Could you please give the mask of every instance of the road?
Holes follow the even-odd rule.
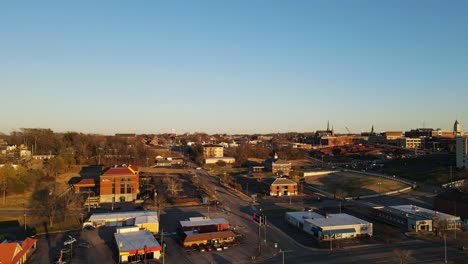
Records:
[[[414,240],[390,245],[378,245],[355,248],[351,248],[331,251],[327,250],[323,250],[312,252],[298,252],[294,251],[285,253],[285,263],[331,263],[342,264],[373,263],[391,264],[400,263],[399,258],[396,251],[401,250],[407,250],[410,254],[406,263],[438,263],[443,262],[445,257],[443,241],[431,241]],[[455,244],[451,242],[447,244],[447,260],[466,259],[468,255],[460,250]],[[261,263],[270,264],[282,263],[282,253],[275,257]]]
[[[273,225],[268,225],[267,231],[266,244],[264,240],[264,234],[262,231],[261,246],[261,253],[257,258],[257,262],[264,263],[282,263],[282,254],[278,254],[279,249],[286,251],[285,256],[286,262],[291,263],[337,263],[399,263],[397,254],[394,252],[400,250],[407,250],[411,253],[407,263],[436,263],[444,260],[444,244],[443,240],[428,241],[424,240],[410,240],[388,245],[377,244],[336,250],[331,251],[326,249],[307,248],[301,245]],[[209,176],[207,172],[203,170],[196,170],[197,176],[204,177],[211,188],[216,188],[218,198],[222,203],[222,208],[230,212],[234,216],[229,219],[233,226],[240,225],[245,227],[243,232],[249,242],[247,247],[255,249],[250,251],[254,254],[258,253],[257,234],[258,230],[251,218],[252,213],[262,206],[253,206],[248,197],[241,199],[238,195],[227,189],[219,183],[217,178]],[[458,259],[468,259],[468,254],[460,250],[457,244],[452,241],[447,241],[447,255],[449,260]],[[433,196],[433,194],[419,191],[417,195],[411,198],[418,197],[419,202],[426,202],[426,198]],[[226,258],[226,263],[246,263],[246,256],[233,258]],[[274,243],[279,243],[276,249],[273,247]],[[195,261],[191,263],[203,263]],[[388,199],[390,203],[393,199]]]

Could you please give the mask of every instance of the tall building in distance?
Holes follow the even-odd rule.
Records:
[[[463,134],[461,130],[461,126],[458,120],[456,120],[454,124],[454,127],[453,132],[455,136],[462,136]]]
[[[467,169],[468,161],[468,147],[467,149],[468,143],[468,138],[459,136],[456,139],[456,167],[459,168],[463,168]]]

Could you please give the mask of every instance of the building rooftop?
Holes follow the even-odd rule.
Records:
[[[396,206],[391,206],[389,207],[412,215],[423,217],[427,219],[439,218],[440,219],[455,219],[459,218],[459,217],[447,214],[432,210],[412,205],[400,205]]]
[[[189,220],[187,221],[180,221],[180,225],[183,227],[191,227],[204,226],[213,225],[228,224],[228,221],[223,218],[217,218],[213,219],[202,217],[192,217],[194,218],[189,218]]]
[[[348,214],[340,213],[342,214],[329,214],[328,216],[320,218],[309,219],[305,219],[304,222],[309,222],[316,226],[320,227],[341,226],[349,225],[364,224],[369,224],[371,223]]]
[[[137,166],[129,165],[131,166],[115,167],[111,167],[106,170],[102,175],[103,176],[122,175],[136,175],[138,171],[138,167]]]
[[[194,242],[208,240],[219,239],[233,237],[234,239],[236,235],[231,231],[218,231],[220,232],[200,233],[186,232],[187,238],[183,241],[188,242]]]
[[[289,179],[285,178],[276,178],[274,182],[273,181],[272,185],[296,185],[297,183]]]
[[[291,162],[290,162],[286,160],[285,160],[280,159],[276,160],[272,163],[275,165],[291,165]]]
[[[148,210],[150,211],[131,211],[127,212],[109,213],[97,213],[93,214],[90,216],[89,221],[95,221],[114,220],[124,220],[128,219],[133,218],[149,217],[157,222],[158,220],[157,215],[157,211],[153,210]]]
[[[324,216],[312,211],[304,211],[302,212],[287,212],[286,215],[287,215],[297,220],[297,221],[302,223],[307,219],[324,218]]]
[[[152,233],[146,230],[141,230],[135,232],[115,233],[114,236],[117,246],[118,250],[121,252],[132,252],[140,251],[145,248],[149,251],[161,250],[161,246],[157,241]]]

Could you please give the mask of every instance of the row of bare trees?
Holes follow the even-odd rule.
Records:
[[[60,155],[64,160],[67,166],[96,163],[109,164],[125,163],[130,164],[145,165],[149,158],[153,159],[156,155],[156,151],[145,144],[144,136],[126,137],[108,136],[93,134],[87,134],[75,132],[56,133],[49,129],[23,128],[18,131],[14,131],[6,138],[9,144],[19,145],[24,144],[35,154],[45,154]]]

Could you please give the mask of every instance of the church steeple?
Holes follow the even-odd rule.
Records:
[[[371,130],[370,134],[373,135],[374,135],[375,131],[374,133],[374,128],[373,124]]]
[[[327,130],[325,131],[330,131],[329,126],[329,119],[327,122]]]

